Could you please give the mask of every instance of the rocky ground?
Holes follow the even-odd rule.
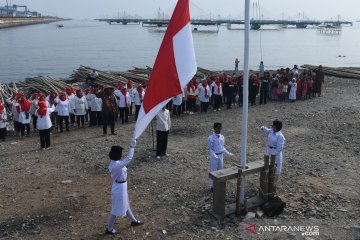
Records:
[[[240,162],[241,108],[211,112],[206,115],[197,113],[191,116],[173,117],[168,149],[169,156],[157,161],[154,157],[151,127],[146,131],[138,141],[134,160],[128,170],[129,195],[133,211],[145,224],[136,228],[130,228],[128,219],[119,219],[114,227],[122,233],[114,239],[344,239],[360,239],[360,182],[359,178],[360,126],[360,80],[326,78],[323,96],[294,103],[271,103],[249,107],[248,146],[248,161],[262,160],[265,149],[266,137],[258,131],[260,125],[270,125],[275,118],[282,120],[284,124],[283,132],[287,140],[284,154],[285,159],[282,181],[277,193],[288,204],[284,213],[276,218],[260,217],[245,219],[231,215],[221,224],[208,213],[212,203],[212,196],[208,188],[208,177],[209,159],[207,149],[207,137],[212,131],[213,122],[222,122],[227,148],[236,155],[225,159],[225,168]],[[39,140],[36,134],[22,139],[10,137],[0,145],[0,239],[113,239],[103,234],[111,205],[111,180],[107,170],[109,162],[107,155],[111,146],[115,144],[128,147],[135,123],[124,125],[117,123],[117,136],[103,136],[100,128],[73,129],[68,133],[52,133],[53,150],[39,151]],[[319,226],[320,236],[303,236],[298,232],[283,231],[263,232],[260,227],[269,225],[284,226]],[[258,176],[247,178],[247,196],[254,194],[258,183]],[[227,201],[235,202],[236,182],[232,181],[227,186]],[[244,229],[251,224],[257,224],[257,234],[252,234]]]

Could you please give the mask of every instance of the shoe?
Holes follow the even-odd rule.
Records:
[[[47,150],[45,149],[47,148],[42,148],[43,151]]]
[[[47,147],[46,150],[51,150],[53,148],[51,147]]]
[[[113,228],[110,232],[106,227],[105,234],[108,235],[116,235],[119,233],[114,229]]]
[[[71,131],[68,129],[66,129],[66,131]]]
[[[156,156],[156,159],[160,160],[158,159],[162,158],[160,156]]]
[[[144,224],[145,223],[138,220],[136,221],[132,221],[130,225],[134,227],[135,226],[139,226]]]
[[[111,133],[111,135],[118,135],[115,133]]]

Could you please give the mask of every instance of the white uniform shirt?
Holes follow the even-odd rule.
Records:
[[[31,117],[30,118],[30,113],[28,112],[23,112],[20,104],[19,103],[15,104],[20,108],[20,113],[18,113],[18,122],[23,123],[21,124],[26,124],[30,123]]]
[[[171,126],[171,123],[170,114],[169,110],[165,109],[166,110],[159,110],[161,111],[157,114],[156,119],[157,120],[156,129],[158,131],[169,131]]]
[[[66,97],[70,103],[71,113],[74,114],[73,109],[75,108],[74,104],[74,100],[75,96],[73,93],[70,95],[69,96],[66,92]]]
[[[87,100],[86,100],[85,96],[83,96],[80,98],[76,96],[74,98],[74,110],[75,108],[74,114],[78,116],[85,115],[88,108]]]
[[[119,98],[118,101],[118,107],[120,108],[129,107],[131,103],[131,97],[129,93],[130,92],[126,92],[126,95],[124,96],[122,92],[118,90],[114,92],[115,96],[117,96]],[[126,98],[126,99],[127,107],[125,103],[125,98]]]
[[[116,161],[112,160],[108,167],[113,183],[118,182],[126,181],[127,179],[127,168],[126,166],[130,163],[133,158],[134,154],[134,148],[129,148],[129,150],[128,154],[124,159]]]
[[[17,112],[16,105],[17,101],[14,99],[10,98],[5,101],[11,106],[11,110],[13,115],[13,119],[14,121],[18,121],[19,119],[19,113]]]
[[[208,146],[210,153],[210,155],[216,158],[217,158],[217,156],[222,154],[224,153],[228,155],[230,154],[228,150],[225,147],[225,140],[223,135],[221,134],[217,135],[214,131],[213,134],[209,136],[208,141]]]
[[[196,88],[193,84],[193,87],[188,87],[190,88],[186,87],[185,90],[186,88],[186,95],[188,99],[190,95],[191,96],[195,97],[196,95]]]
[[[92,101],[95,96],[96,95],[92,93],[88,93],[85,97],[87,101],[88,105],[88,108],[91,108],[92,111]]]
[[[95,96],[92,100],[91,106],[92,104],[92,109],[91,109],[94,113],[95,111],[97,112],[102,111],[102,99],[97,97],[96,98],[96,94]]]
[[[0,128],[6,128],[6,124],[7,116],[6,109],[3,109],[5,110],[1,113],[0,114]]]
[[[285,143],[285,138],[281,132],[282,131],[275,132],[271,129],[266,127],[262,127],[260,130],[268,135],[267,144],[267,151],[269,155],[279,155],[282,150],[283,150]]]
[[[214,83],[213,81],[212,86],[214,90],[213,93],[215,95],[221,95],[222,97],[223,93],[222,88],[222,84],[220,84],[220,87],[219,87],[218,86],[215,81]],[[218,90],[220,88],[220,92],[219,94]]]
[[[50,118],[50,114],[55,111],[55,107],[54,106],[50,108],[47,108],[47,112],[46,112],[45,116],[41,117],[38,115],[37,110],[35,111],[35,115],[38,116],[37,121],[37,129],[39,130],[43,130],[48,129],[52,127],[52,123]]]
[[[138,91],[136,89],[135,91],[135,95],[134,93],[135,97],[135,105],[141,105],[145,95],[145,91],[143,89],[142,94],[142,100],[140,99],[140,95]]]
[[[59,98],[59,102],[58,100],[56,108],[58,115],[59,116],[69,116],[69,115],[71,111],[70,103],[68,99],[64,100],[66,101],[61,101]]]
[[[173,99],[173,104],[177,106],[180,106],[182,104],[183,94],[184,93],[181,93],[177,95],[178,96],[173,97],[172,101]]]
[[[210,87],[206,84],[205,88],[201,83],[198,88],[199,101],[200,100],[202,102],[209,102],[209,100],[211,96],[211,91]],[[206,95],[205,92],[207,93]],[[206,89],[206,91],[204,90]]]

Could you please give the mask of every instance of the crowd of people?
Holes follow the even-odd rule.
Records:
[[[0,102],[0,139],[5,140],[6,132],[6,120],[10,114],[6,112],[5,103],[11,110],[15,135],[22,137],[31,133],[31,122],[33,130],[39,131],[42,149],[50,149],[50,131],[70,131],[70,127],[85,128],[85,122],[88,122],[88,126],[102,126],[104,136],[110,126],[111,134],[115,135],[115,122],[118,121],[124,124],[129,122],[130,116],[136,121],[143,100],[146,92],[146,83],[139,83],[135,84],[130,80],[126,83],[119,82],[118,87],[89,87],[84,90],[71,88],[67,88],[64,92],[57,93],[53,91],[47,96],[40,92],[36,92],[29,99],[24,93],[18,92],[4,102]],[[224,107],[230,109],[236,104],[242,107],[243,79],[242,75],[221,73],[216,75],[210,74],[201,79],[193,78],[182,91],[169,102],[166,107],[172,115],[177,116],[184,114],[191,115],[198,111],[203,114],[207,114],[210,105],[213,111],[219,111]],[[249,103],[256,106],[256,98],[259,104],[266,104],[268,100],[277,101],[290,101],[303,100],[321,95],[321,89],[325,78],[321,67],[312,71],[306,69],[300,70],[295,64],[293,68],[280,69],[271,74],[264,70],[264,65],[262,61],[258,73],[251,74],[249,78]]]

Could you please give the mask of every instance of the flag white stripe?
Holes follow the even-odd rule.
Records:
[[[195,56],[194,48],[190,22],[182,28],[173,38],[173,45],[175,60],[177,71],[178,77],[180,81],[181,87],[184,88],[187,84],[197,72],[197,66]]]
[[[159,112],[172,98],[172,97],[162,102],[157,105],[147,113],[145,114],[144,110],[143,105],[141,106],[138,117],[135,127],[134,136],[132,136],[136,139],[144,132],[148,125],[152,120]]]

